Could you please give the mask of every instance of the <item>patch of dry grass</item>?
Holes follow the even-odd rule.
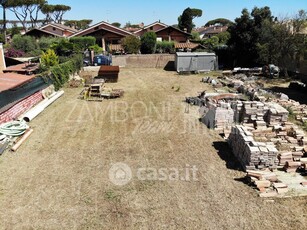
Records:
[[[200,83],[202,75],[179,76],[175,73],[156,69],[121,69],[120,81],[112,87],[125,89],[125,96],[120,99],[97,102],[89,102],[77,99],[80,89],[65,89],[65,95],[35,119],[31,124],[35,131],[27,142],[15,153],[7,153],[1,157],[0,172],[0,182],[2,193],[0,197],[0,229],[7,229],[87,229],[264,229],[286,229],[290,228],[301,229],[307,224],[307,219],[304,215],[307,211],[305,198],[282,200],[267,202],[257,197],[257,193],[240,181],[244,173],[235,169],[236,164],[223,140],[213,131],[209,130],[197,121],[197,108],[190,107],[189,113],[185,113],[186,105],[183,101],[186,96],[193,96],[204,90],[213,91],[208,85]],[[143,167],[162,168],[185,168],[187,164],[198,167],[197,181],[158,181],[140,180],[135,176],[138,169]],[[107,176],[110,168],[115,162],[123,162],[130,166],[134,176],[128,184],[121,186],[113,185]],[[173,86],[180,86],[180,90],[174,90]]]

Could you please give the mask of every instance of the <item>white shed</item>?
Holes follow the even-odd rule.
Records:
[[[216,70],[218,67],[218,59],[215,53],[201,52],[177,52],[175,56],[175,68],[178,73],[183,72],[202,72]]]

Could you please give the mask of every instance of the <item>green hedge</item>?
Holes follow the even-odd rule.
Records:
[[[175,48],[174,44],[176,44],[172,41],[158,41],[156,45],[156,51],[162,53],[171,53],[175,52]]]
[[[90,47],[90,46],[94,46],[96,44],[96,40],[95,37],[87,36],[85,37],[73,37],[68,40],[72,43],[73,43],[74,49],[76,51],[83,51]]]
[[[83,60],[82,55],[75,55],[68,61],[64,63],[54,66],[49,69],[49,71],[42,73],[41,76],[47,78],[51,79],[53,84],[54,84],[56,90],[59,90],[69,79],[70,75],[71,75],[77,72],[81,69],[83,64]]]

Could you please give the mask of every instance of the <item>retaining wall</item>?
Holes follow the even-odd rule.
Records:
[[[131,55],[113,56],[112,59],[112,65],[116,65],[134,68],[174,68],[175,55],[173,54],[150,54],[146,55]]]
[[[42,92],[40,91],[39,91],[24,99],[19,102],[7,110],[0,114],[0,124],[11,121],[17,118],[22,114],[27,111],[31,108],[38,103],[43,100]]]

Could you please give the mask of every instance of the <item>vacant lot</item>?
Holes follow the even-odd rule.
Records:
[[[243,172],[237,170],[237,165],[223,140],[213,131],[209,130],[197,122],[197,108],[187,108],[183,101],[186,96],[192,96],[203,90],[212,90],[200,82],[201,76],[178,76],[176,73],[153,69],[121,69],[120,81],[111,87],[125,89],[126,93],[123,98],[114,100],[105,100],[101,102],[88,102],[77,99],[81,89],[64,89],[66,94],[31,122],[34,132],[27,142],[16,153],[6,152],[0,159],[0,229],[182,229],[305,229],[307,225],[307,198],[265,200],[258,198],[256,192],[242,182]],[[193,166],[197,167],[196,181],[172,180],[138,180],[136,176],[137,169],[146,167],[186,169]],[[122,186],[114,185],[109,179],[109,170],[112,164],[122,162],[130,166],[133,177],[129,184]]]

